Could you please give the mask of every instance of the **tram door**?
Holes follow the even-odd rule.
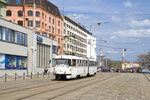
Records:
[[[90,63],[89,62],[89,58],[87,61],[88,72],[87,75],[90,75],[89,70]]]

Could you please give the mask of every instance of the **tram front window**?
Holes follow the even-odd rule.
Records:
[[[63,59],[59,60],[60,59],[56,60],[56,65],[62,65],[60,64],[68,65],[68,60],[61,60]]]

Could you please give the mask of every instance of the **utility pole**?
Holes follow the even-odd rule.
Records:
[[[124,49],[123,47],[122,54],[122,63],[124,63]]]
[[[36,49],[35,44],[36,46],[35,42],[36,44],[35,39],[35,12],[36,6],[34,1],[34,7],[33,5],[34,9],[34,11],[33,18],[34,16],[33,21],[33,34],[32,38],[33,36],[32,41],[32,49],[31,47],[32,51],[32,74],[35,74],[35,58],[36,60],[34,52],[36,51]]]

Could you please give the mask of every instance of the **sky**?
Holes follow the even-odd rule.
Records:
[[[85,26],[88,30],[92,32],[93,36],[97,38],[97,46],[96,50],[98,56],[100,53],[100,48],[102,48],[103,52],[103,53],[106,57],[116,61],[121,61],[122,59],[122,48],[126,48],[125,55],[125,60],[132,62],[133,61],[137,61],[137,56],[141,54],[145,54],[150,51],[150,4],[150,0],[48,0],[51,2],[56,5],[59,9],[61,13],[68,16],[77,22]],[[101,26],[97,27],[97,23],[101,23]],[[106,40],[108,42],[100,41],[102,40]],[[73,16],[73,14],[76,14],[76,17]]]

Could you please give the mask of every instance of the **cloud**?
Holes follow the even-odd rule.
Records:
[[[146,19],[142,21],[136,21],[134,20],[129,23],[129,27],[130,26],[135,28],[136,27],[148,27],[146,26],[150,27],[150,20],[148,19]]]
[[[118,39],[117,36],[114,35],[109,38],[112,40],[114,40]]]
[[[108,54],[118,54],[119,52],[120,51],[112,50],[107,50],[106,52],[106,56]]]
[[[114,22],[120,22],[122,20],[120,18],[115,16],[111,16],[111,20]]]
[[[122,37],[150,37],[150,29],[131,29],[129,30],[122,30],[114,32],[114,34]]]
[[[128,1],[127,1],[125,2],[124,3],[124,7],[133,7],[133,6],[132,2]]]
[[[135,3],[133,4],[132,2],[128,1],[127,1],[123,3],[124,7],[130,8],[132,7],[136,7],[140,4]]]

